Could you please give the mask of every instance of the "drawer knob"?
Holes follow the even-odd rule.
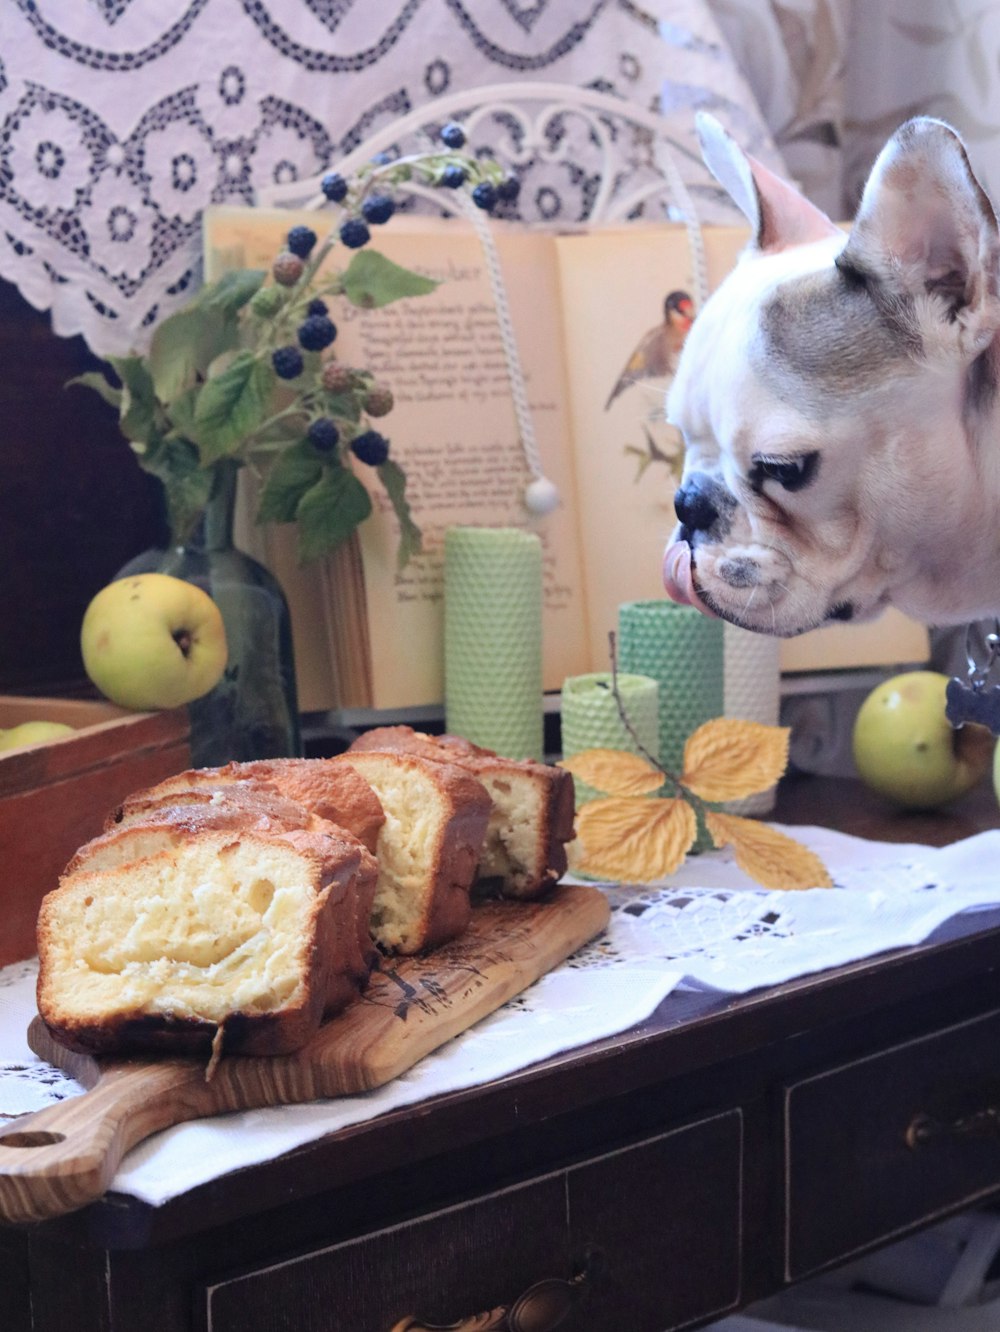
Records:
[[[554,1332],[577,1307],[586,1294],[599,1266],[599,1256],[595,1250],[587,1254],[585,1269],[571,1279],[545,1278],[532,1285],[511,1304],[445,1324],[428,1323],[410,1315],[399,1320],[390,1332]]]
[[[934,1140],[942,1138],[1000,1138],[1000,1106],[991,1106],[948,1120],[938,1119],[925,1113],[918,1113],[909,1124],[905,1134],[906,1145],[914,1149]]]

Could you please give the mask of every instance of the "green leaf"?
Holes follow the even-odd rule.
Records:
[[[353,304],[365,309],[377,308],[400,299],[427,294],[436,289],[439,283],[395,264],[376,251],[358,250],[342,275],[344,293]]]
[[[194,304],[170,316],[157,325],[151,343],[148,362],[156,393],[161,402],[168,403],[195,383],[216,357],[237,345],[239,334],[238,324],[234,316],[218,308],[202,309]]]
[[[402,571],[413,557],[422,553],[422,533],[413,520],[410,506],[405,495],[406,480],[404,470],[390,459],[378,466],[376,470],[393,506],[400,528],[400,539],[397,555],[397,570]]]
[[[267,476],[260,498],[256,519],[257,523],[275,522],[286,523],[296,520],[299,504],[305,495],[321,478],[323,466],[310,442],[304,438],[287,448],[279,455]]]
[[[141,357],[133,355],[126,357],[109,357],[109,362],[122,382],[122,389],[120,405],[120,427],[125,437],[131,441],[147,444],[156,429],[157,419],[157,404],[153,382],[147,366]]]
[[[296,514],[299,527],[299,558],[303,563],[327,553],[343,541],[370,515],[372,507],[370,497],[364,486],[350,470],[341,466],[326,467],[321,478],[301,499]]]
[[[213,462],[235,452],[240,443],[265,420],[275,378],[273,370],[268,362],[255,356],[252,352],[244,351],[219,375],[205,383],[198,394],[194,412],[194,422],[203,463]]]
[[[120,408],[122,396],[122,390],[114,388],[101,372],[88,372],[69,379],[65,386],[81,385],[92,389],[98,393],[105,402],[116,408]]]
[[[196,305],[202,310],[217,310],[226,315],[234,315],[248,302],[262,285],[267,275],[265,270],[238,269],[224,273],[217,279],[202,287],[196,298]]]

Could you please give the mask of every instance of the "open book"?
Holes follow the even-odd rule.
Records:
[[[515,526],[538,532],[544,554],[544,686],[557,691],[566,676],[609,668],[608,637],[623,601],[661,597],[660,556],[675,520],[672,503],[681,463],[681,440],[662,417],[669,374],[621,378],[641,338],[662,320],[668,294],[695,291],[688,241],[683,226],[638,224],[562,235],[492,223],[543,471],[558,487],[562,503],[549,515],[532,516],[522,498],[531,476],[521,443],[485,255],[477,233],[465,221],[399,217],[374,235],[372,246],[397,263],[440,280],[434,293],[365,312],[343,302],[330,311],[338,326],[337,359],[370,369],[393,389],[396,407],[378,426],[391,440],[393,457],[405,470],[413,516],[423,533],[424,552],[398,573],[396,518],[375,477],[370,480],[375,511],[351,540],[316,565],[298,566],[294,528],[241,525],[240,544],[276,572],[291,603],[301,705],[305,711],[345,708],[401,709],[443,701],[443,533],[449,525]],[[928,640],[924,629],[892,611],[873,625],[832,625],[781,645],[783,671],[925,660]],[[206,266],[210,279],[227,267],[269,267],[290,227],[302,221],[322,231],[323,214],[220,208],[205,214]],[[709,285],[714,287],[732,266],[747,237],[742,227],[704,229]],[[335,245],[329,262],[342,269],[351,256]]]

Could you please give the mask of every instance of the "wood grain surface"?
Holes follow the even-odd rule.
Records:
[[[204,1065],[195,1059],[98,1059],[70,1052],[53,1041],[38,1018],[29,1027],[29,1044],[43,1058],[67,1071],[89,1089],[83,1094],[14,1121],[0,1137],[0,1220],[17,1223],[41,1220],[72,1211],[104,1195],[125,1153],[151,1134],[184,1121],[225,1112],[292,1103],[359,1092],[382,1085],[413,1066],[419,1059],[500,1007],[604,929],[610,911],[601,891],[586,885],[562,885],[540,902],[487,902],[477,907],[466,934],[426,956],[384,961],[361,998],[322,1027],[305,1047],[285,1057],[223,1057],[209,1082]]]

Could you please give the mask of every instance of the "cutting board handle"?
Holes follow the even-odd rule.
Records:
[[[76,1096],[19,1119],[0,1132],[0,1215],[14,1223],[42,1220],[71,1211],[97,1199],[107,1190],[125,1152],[154,1132],[206,1113],[205,1103],[212,1093],[205,1082],[204,1066],[193,1061],[170,1060],[155,1064],[118,1061],[98,1067],[94,1060],[84,1059],[73,1073],[91,1087],[85,1095]]]

